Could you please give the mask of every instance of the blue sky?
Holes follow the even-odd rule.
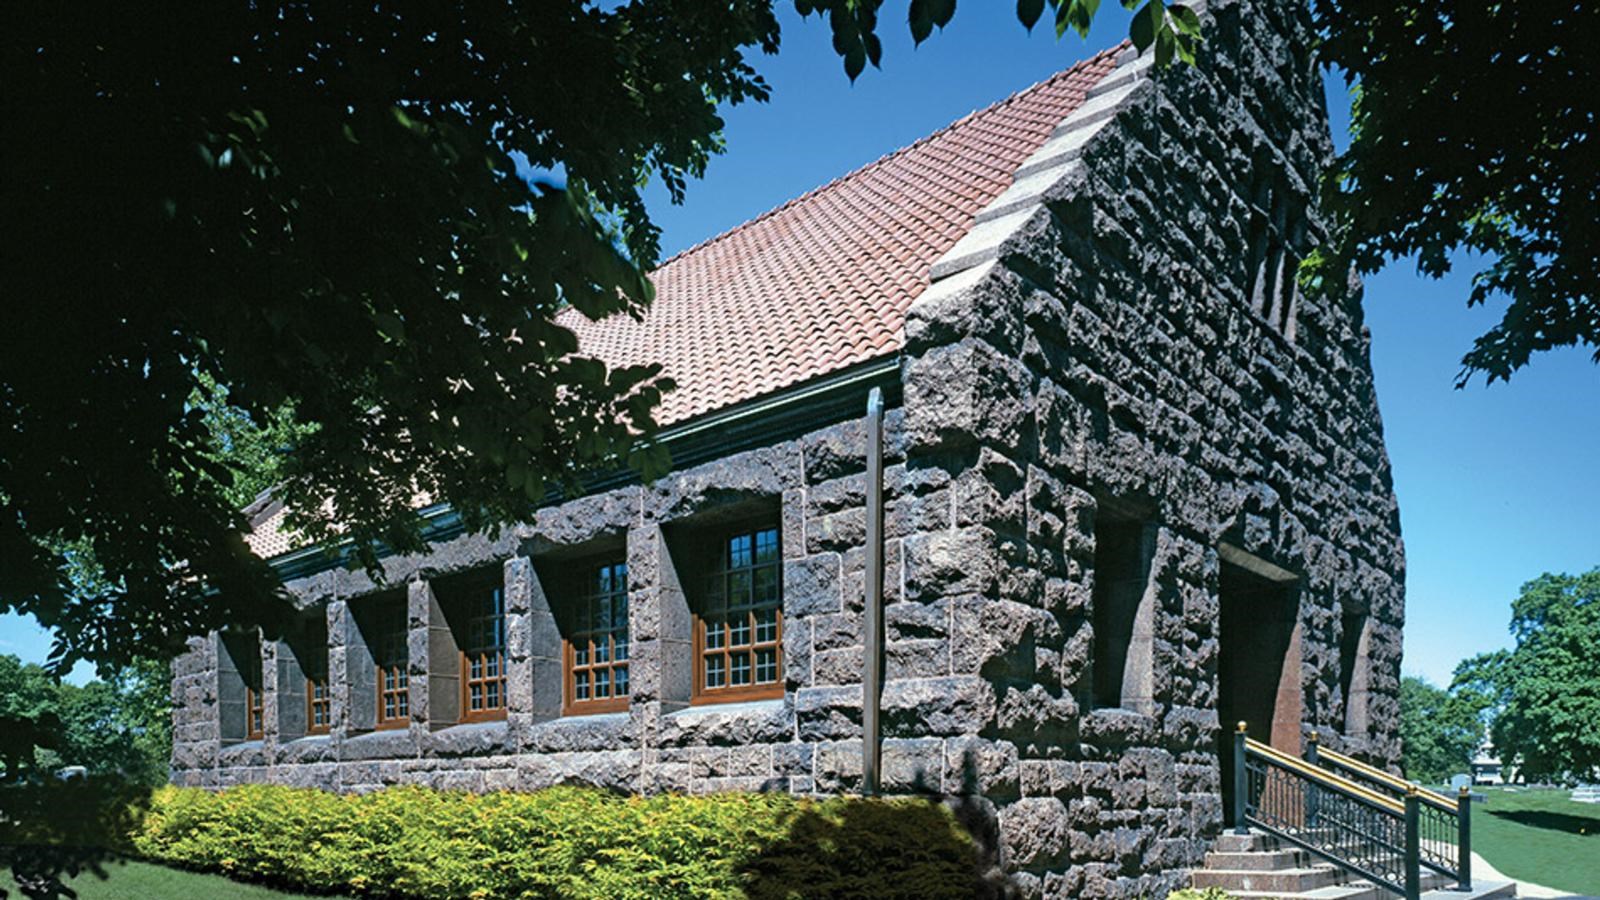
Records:
[[[1498,311],[1464,306],[1472,268],[1459,268],[1440,282],[1420,277],[1403,261],[1367,279],[1366,317],[1373,334],[1373,362],[1408,554],[1408,611],[1404,671],[1446,684],[1457,661],[1474,653],[1508,645],[1509,607],[1521,584],[1545,571],[1580,572],[1600,565],[1600,370],[1581,349],[1545,354],[1510,382],[1486,387],[1480,378],[1463,391],[1453,387],[1461,356],[1474,338],[1498,321]],[[771,103],[737,108],[726,114],[728,154],[713,161],[704,181],[692,186],[685,205],[672,207],[658,191],[651,212],[663,229],[664,253],[678,252],[1029,85],[1124,37],[1127,14],[1106,3],[1087,42],[1070,35],[1058,43],[1042,25],[1030,36],[1013,20],[1009,5],[966,1],[947,30],[915,49],[901,24],[884,15],[884,64],[850,85],[832,54],[824,22],[785,16],[782,53],[759,67],[775,90]],[[1329,79],[1328,102],[1337,144],[1344,146],[1349,101],[1342,80]]]
[[[1508,644],[1509,605],[1520,584],[1544,571],[1580,572],[1600,564],[1600,372],[1581,349],[1543,355],[1509,384],[1452,388],[1460,357],[1474,337],[1498,321],[1497,311],[1464,307],[1470,268],[1433,282],[1401,262],[1367,280],[1366,316],[1373,335],[1373,363],[1400,505],[1409,562],[1405,670],[1444,683],[1462,657]],[[774,89],[773,101],[727,111],[727,154],[713,160],[704,181],[691,184],[685,205],[672,206],[661,190],[648,193],[667,255],[680,251],[1015,92],[1124,36],[1127,14],[1107,3],[1087,43],[1071,36],[1057,43],[1043,26],[1030,36],[1013,19],[1010,5],[966,0],[949,28],[913,50],[894,2],[885,7],[883,71],[869,69],[853,86],[844,76],[821,20],[800,21],[783,1],[783,53],[755,61]],[[0,615],[0,651],[42,662],[49,637],[30,621]],[[1333,82],[1328,95],[1337,140],[1342,140],[1347,107],[1342,84]]]

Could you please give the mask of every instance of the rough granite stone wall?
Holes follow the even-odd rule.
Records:
[[[1298,583],[1302,727],[1383,764],[1395,763],[1404,558],[1355,286],[1334,298],[1301,297],[1287,326],[1254,311],[1249,203],[1264,172],[1304,206],[1330,149],[1319,78],[1308,58],[1305,13],[1295,2],[1212,3],[1202,66],[1169,70],[1133,94],[1082,151],[1081,164],[979,272],[930,291],[911,309],[902,369],[904,404],[887,419],[885,790],[950,797],[1022,896],[1161,896],[1197,865],[1222,824],[1217,713],[1220,545],[1228,544],[1292,573]],[[422,556],[387,560],[385,586],[350,571],[329,571],[288,585],[303,604],[328,616],[333,725],[330,735],[283,739],[275,645],[264,647],[268,718],[262,741],[224,741],[218,721],[218,641],[200,638],[174,665],[174,782],[210,786],[262,780],[356,791],[409,781],[476,791],[581,782],[628,791],[786,790],[798,793],[853,791],[860,783],[865,429],[848,422],[673,474],[652,486],[622,488],[557,505],[495,539],[461,536]],[[672,553],[675,530],[757,512],[782,524],[785,694],[779,701],[689,707],[689,650],[684,585],[695,563]],[[438,728],[430,719],[428,604],[439,578],[495,566],[505,580],[510,640],[506,721]],[[540,576],[600,549],[627,554],[634,691],[626,713],[561,717],[557,587]],[[1109,509],[1137,509],[1151,527],[1148,701],[1135,709],[1089,709],[1082,692],[1092,665],[1096,517]],[[409,608],[412,723],[402,731],[371,731],[371,663],[351,608],[398,585]],[[1346,735],[1340,631],[1361,622],[1365,734]]]
[[[963,561],[938,578],[940,601],[953,604],[957,670],[981,678],[982,716],[965,724],[1021,775],[977,786],[998,805],[1003,861],[1025,893],[1052,896],[1159,896],[1182,884],[1222,825],[1218,762],[1218,691],[1219,545],[1228,543],[1297,576],[1303,728],[1384,764],[1396,763],[1404,567],[1398,520],[1355,285],[1333,298],[1300,297],[1286,328],[1254,309],[1248,226],[1253,187],[1267,175],[1304,209],[1330,147],[1319,76],[1309,61],[1305,12],[1295,3],[1212,3],[1203,66],[1159,74],[1152,88],[1132,93],[1114,122],[1089,141],[1074,172],[1002,247],[995,262],[953,290],[935,290],[913,307],[907,329],[904,440],[910,468],[947,470],[960,495],[953,530],[906,541],[906,586],[923,581],[915,565],[930,540]],[[1090,670],[1095,515],[1108,505],[1133,505],[1159,528],[1149,579],[1154,592],[1153,715],[1080,708],[1079,682]],[[1369,733],[1345,737],[1339,649],[1347,611],[1369,617],[1365,679]]]

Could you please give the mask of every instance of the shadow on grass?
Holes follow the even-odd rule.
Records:
[[[152,788],[120,779],[81,778],[66,782],[51,780],[0,785],[0,867],[9,869],[20,893],[29,900],[55,900],[78,897],[61,879],[91,873],[102,879],[108,876],[104,865],[114,860],[148,810]],[[6,896],[6,890],[0,886],[0,896]]]
[[[1575,835],[1600,833],[1600,816],[1584,816],[1565,813],[1535,810],[1487,810],[1489,815],[1528,827],[1557,831]]]

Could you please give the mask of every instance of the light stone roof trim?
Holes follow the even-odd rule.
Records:
[[[974,227],[930,267],[930,276],[936,288],[944,280],[999,259],[1009,241],[1043,210],[1046,198],[1067,185],[1082,169],[1079,157],[1120,112],[1128,108],[1152,88],[1152,54],[1139,55],[1129,46],[1119,58],[1116,67],[1087,92],[1087,100],[1069,113],[1048,139],[1018,167],[1012,185],[978,212]]]

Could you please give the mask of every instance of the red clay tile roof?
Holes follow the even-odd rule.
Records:
[[[1084,61],[1059,74],[668,260],[652,275],[658,295],[641,322],[619,314],[597,322],[570,311],[559,320],[578,335],[581,350],[615,366],[660,362],[679,387],[664,399],[657,418],[663,425],[676,423],[898,351],[903,346],[903,323],[912,301],[930,285],[929,267],[970,229],[977,212],[1011,185],[1013,173],[1085,99],[1086,92],[1113,68],[1117,47]]]
[[[914,299],[930,285],[929,267],[971,229],[976,214],[1011,185],[1014,173],[1114,66],[1118,46],[1071,68],[668,260],[653,275],[658,295],[641,322],[619,314],[597,322],[569,310],[559,320],[579,336],[581,350],[616,366],[660,362],[679,387],[665,397],[657,421],[673,424],[899,351],[903,345],[905,316]],[[297,537],[278,530],[284,514],[280,508],[245,536],[255,553],[270,559],[299,545]]]

